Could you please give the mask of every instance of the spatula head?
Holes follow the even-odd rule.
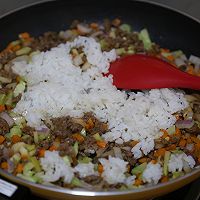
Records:
[[[127,56],[119,59],[112,63],[109,70],[109,74],[113,74],[113,83],[117,88],[124,89],[144,89],[165,88],[187,88],[200,89],[200,78],[193,76],[181,71],[175,67],[168,63],[162,60],[155,57],[139,54]]]

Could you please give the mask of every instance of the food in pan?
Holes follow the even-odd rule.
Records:
[[[152,55],[171,63],[180,69],[194,75],[200,76],[200,58],[192,55],[188,58],[181,50],[173,51],[160,47],[151,41],[148,31],[145,29],[135,32],[129,24],[122,23],[120,19],[106,20],[102,23],[92,23],[88,24],[74,21],[69,29],[58,33],[48,32],[37,38],[31,37],[29,33],[21,33],[18,40],[12,42],[0,54],[0,168],[18,177],[40,184],[52,184],[68,188],[83,188],[89,190],[121,190],[142,187],[146,185],[163,183],[189,173],[200,164],[200,94],[196,91],[186,91],[166,88],[141,91],[126,91],[118,90],[112,83],[112,76],[106,77],[102,75],[108,72],[110,62],[116,60],[118,56],[124,56],[137,53]]]

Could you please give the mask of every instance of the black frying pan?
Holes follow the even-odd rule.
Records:
[[[139,1],[124,0],[119,2],[114,0],[97,0],[58,0],[27,7],[3,17],[0,20],[0,49],[2,49],[11,41],[15,40],[20,32],[30,32],[33,36],[37,36],[47,31],[60,31],[61,29],[65,30],[75,18],[81,21],[93,22],[91,21],[101,21],[105,18],[111,18],[120,17],[123,21],[132,25],[136,31],[145,27],[149,30],[152,40],[164,47],[169,48],[173,50],[177,49],[181,49],[188,55],[192,54],[196,55],[200,55],[199,43],[200,45],[200,25],[198,21],[176,11],[153,4]],[[200,176],[200,169],[196,169],[188,175],[164,184],[160,184],[156,186],[152,186],[142,189],[130,191],[106,192],[91,192],[56,188],[33,184],[14,177],[0,170],[0,174],[8,179],[28,187],[35,193],[41,196],[56,199],[64,199],[68,198],[73,199],[86,199],[90,198],[91,199],[114,199],[117,197],[127,199],[139,199],[150,198],[170,192],[192,181]]]

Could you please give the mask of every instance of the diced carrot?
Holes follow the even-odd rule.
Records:
[[[97,141],[97,145],[101,148],[105,148],[107,144],[106,141],[102,141],[104,140],[100,141]]]
[[[160,156],[164,156],[166,151],[166,149],[165,148],[161,148],[159,149],[154,152],[154,156],[159,157]]]
[[[5,137],[1,135],[0,136],[0,145],[5,141]]]
[[[165,149],[168,150],[176,150],[176,146],[177,145],[173,144],[169,146]]]
[[[30,38],[30,34],[26,32],[19,34],[19,38],[23,39],[27,39]]]
[[[197,137],[191,136],[191,140],[195,143],[198,144],[196,143],[200,143],[200,141]]]
[[[173,62],[175,59],[173,55],[168,55],[167,58],[169,61]]]
[[[137,141],[133,140],[128,143],[132,146],[130,147],[133,147],[139,142]]]
[[[163,176],[161,179],[161,183],[164,183],[168,181],[170,179],[166,176]]]
[[[101,175],[103,173],[104,169],[103,170],[103,165],[102,164],[98,164],[98,171]]]
[[[28,160],[28,156],[27,155],[23,155],[22,157],[21,155],[21,159],[24,161],[27,161]]]
[[[6,111],[5,110],[5,106],[4,105],[0,105],[0,112]]]
[[[56,151],[57,149],[58,148],[54,145],[53,145],[47,150],[52,151]]]
[[[147,162],[148,158],[147,157],[143,157],[138,160],[140,164],[141,163]]]
[[[142,180],[138,178],[139,179],[136,179],[134,184],[135,186],[139,186],[143,184],[143,181]]]
[[[92,119],[90,118],[89,118],[85,126],[86,131],[87,130],[91,130],[90,129],[94,128],[94,123]]]
[[[12,143],[15,143],[13,144],[20,142],[21,141],[21,137],[17,135],[13,135],[11,138]]]
[[[1,168],[7,170],[8,168],[8,163],[6,161],[1,163]]]
[[[192,65],[190,65],[187,70],[187,73],[192,74],[194,74],[194,69]]]
[[[192,143],[191,137],[188,137],[187,139],[187,143],[190,144]]]
[[[45,153],[46,150],[42,148],[42,149],[39,150],[38,155],[40,157],[44,157]]]
[[[179,136],[181,136],[181,132],[179,128],[176,127],[176,131],[175,134]]]
[[[166,130],[162,129],[159,131],[163,132],[162,138],[166,138],[168,136],[168,132]]]
[[[170,51],[170,50],[165,48],[161,48],[161,52],[164,53],[169,53]]]
[[[151,162],[152,164],[156,164],[158,162],[156,160],[152,160]]]
[[[15,173],[16,171],[16,174],[24,172],[23,171],[24,165],[20,163],[19,163],[16,168]]]
[[[76,133],[72,135],[73,138],[81,143],[85,140],[84,136],[80,135],[82,134]]]
[[[180,148],[181,147],[185,147],[187,142],[185,141],[187,140],[181,139],[179,143]]]
[[[131,167],[128,163],[127,168],[127,172],[129,173],[131,169]]]
[[[14,52],[20,49],[22,47],[19,45],[17,45],[12,48],[12,49]]]
[[[92,29],[97,29],[99,25],[96,23],[91,23],[90,26]]]

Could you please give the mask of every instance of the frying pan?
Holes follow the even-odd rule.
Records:
[[[95,21],[101,21],[105,18],[109,18],[111,19],[116,17],[120,18],[125,22],[131,24],[136,31],[145,27],[149,30],[152,40],[164,47],[169,48],[173,50],[177,49],[181,49],[188,55],[199,55],[200,33],[200,23],[196,20],[184,14],[168,8],[155,4],[139,1],[124,0],[119,2],[114,0],[101,0],[97,1],[91,0],[60,0],[56,1],[51,1],[30,6],[21,9],[4,16],[0,20],[0,49],[3,49],[10,41],[15,40],[18,34],[22,32],[29,32],[34,36],[38,36],[47,31],[58,31],[67,29],[67,28],[74,19],[90,22]],[[164,183],[158,185],[150,186],[135,190],[123,191],[99,192],[66,189],[53,186],[47,186],[31,183],[13,176],[0,170],[0,175],[11,181],[25,186],[31,189],[32,192],[42,197],[50,199],[103,199],[114,199],[119,198],[136,200],[137,199],[148,199],[162,195],[177,189],[191,182],[200,176],[200,168],[198,168],[183,177]]]

